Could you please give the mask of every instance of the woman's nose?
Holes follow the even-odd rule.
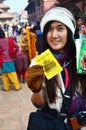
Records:
[[[58,33],[57,30],[53,30],[52,36],[56,38],[58,37]]]

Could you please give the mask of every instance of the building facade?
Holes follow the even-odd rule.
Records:
[[[4,0],[0,0],[0,25],[1,23],[4,24],[12,20],[13,19],[13,15],[10,13],[8,13],[8,11],[10,8],[2,2],[4,2]]]
[[[56,3],[57,5],[57,0],[30,0],[28,1],[29,3],[25,9],[26,10],[27,10],[29,17],[29,22],[31,22],[40,21],[43,16],[49,9],[54,7],[55,5]]]
[[[29,18],[28,20],[30,24],[30,22],[36,23],[34,22],[40,21],[44,14],[50,9],[54,7],[58,4],[63,4],[69,2],[71,2],[75,4],[81,11],[85,16],[86,14],[86,0],[28,0],[28,4],[29,3],[25,9],[26,10],[27,10]]]

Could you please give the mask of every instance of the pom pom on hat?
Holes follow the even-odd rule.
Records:
[[[65,8],[61,7],[56,7],[51,9],[44,15],[44,17],[42,19],[40,25],[42,33],[43,32],[45,25],[50,21],[55,21],[53,20],[58,21],[62,23],[68,27],[71,31],[73,34],[74,34],[76,26],[76,22],[71,12]]]

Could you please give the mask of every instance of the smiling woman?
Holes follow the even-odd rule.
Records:
[[[10,12],[18,12],[22,10],[24,10],[27,5],[27,0],[22,0],[22,3],[21,0],[7,0],[3,3],[9,6],[10,8]],[[21,5],[20,3],[21,1]]]
[[[77,74],[76,63],[76,48],[75,44],[74,35],[76,27],[76,23],[74,18],[71,12],[65,8],[61,7],[56,7],[51,9],[43,16],[43,17],[40,23],[41,30],[43,34],[43,46],[41,54],[39,56],[44,53],[45,53],[47,49],[49,49],[56,60],[56,64],[58,60],[60,66],[64,69],[58,74],[57,74],[49,79],[47,77],[45,73],[40,74],[46,67],[46,69],[50,75],[48,68],[52,67],[53,69],[52,57],[50,60],[46,55],[46,59],[45,68],[41,66],[41,72],[39,69],[38,63],[35,64],[35,59],[36,57],[32,60],[30,65],[27,71],[26,78],[28,87],[32,92],[31,99],[32,102],[35,107],[41,112],[40,117],[38,117],[39,113],[37,114],[38,110],[33,116],[33,113],[30,114],[29,119],[28,126],[27,130],[55,130],[68,130],[72,129],[72,128],[68,119],[68,115],[74,113],[78,112],[76,111],[81,111],[81,109],[86,110],[84,106],[83,108],[81,107],[86,105],[77,104],[74,99],[78,100],[77,99],[78,95],[77,94],[77,90],[84,98],[85,101],[86,99],[86,88],[86,75],[79,75]],[[53,114],[54,118],[53,120],[52,118],[51,117],[52,122],[50,122],[50,128],[49,125],[49,120],[45,121],[51,114],[49,110],[55,110],[53,111],[58,113],[57,114]],[[39,91],[32,91],[37,88],[39,83],[40,84],[42,85],[39,85],[40,88]],[[47,110],[47,114],[44,113],[44,110]],[[73,107],[72,104],[75,104],[76,108]],[[32,79],[31,80],[27,77],[32,77]],[[55,122],[54,120],[55,118],[56,120],[56,124],[54,124]],[[55,68],[53,72],[55,74]],[[46,118],[44,119],[42,118],[43,116]],[[71,128],[69,128],[65,126],[69,126]],[[49,115],[46,117],[44,115]],[[60,118],[62,120],[59,120],[59,116]],[[70,111],[70,110],[74,110],[75,111]],[[41,79],[41,83],[40,81],[39,79]],[[47,109],[47,105],[48,107],[49,109]],[[80,101],[79,99],[78,102]],[[48,122],[47,124],[45,123]]]

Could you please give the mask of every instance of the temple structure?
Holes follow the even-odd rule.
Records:
[[[0,0],[0,25],[1,23],[5,24],[11,22],[12,18],[13,20],[13,15],[10,13],[8,13],[8,10],[11,8],[9,7],[3,3],[5,0]]]

